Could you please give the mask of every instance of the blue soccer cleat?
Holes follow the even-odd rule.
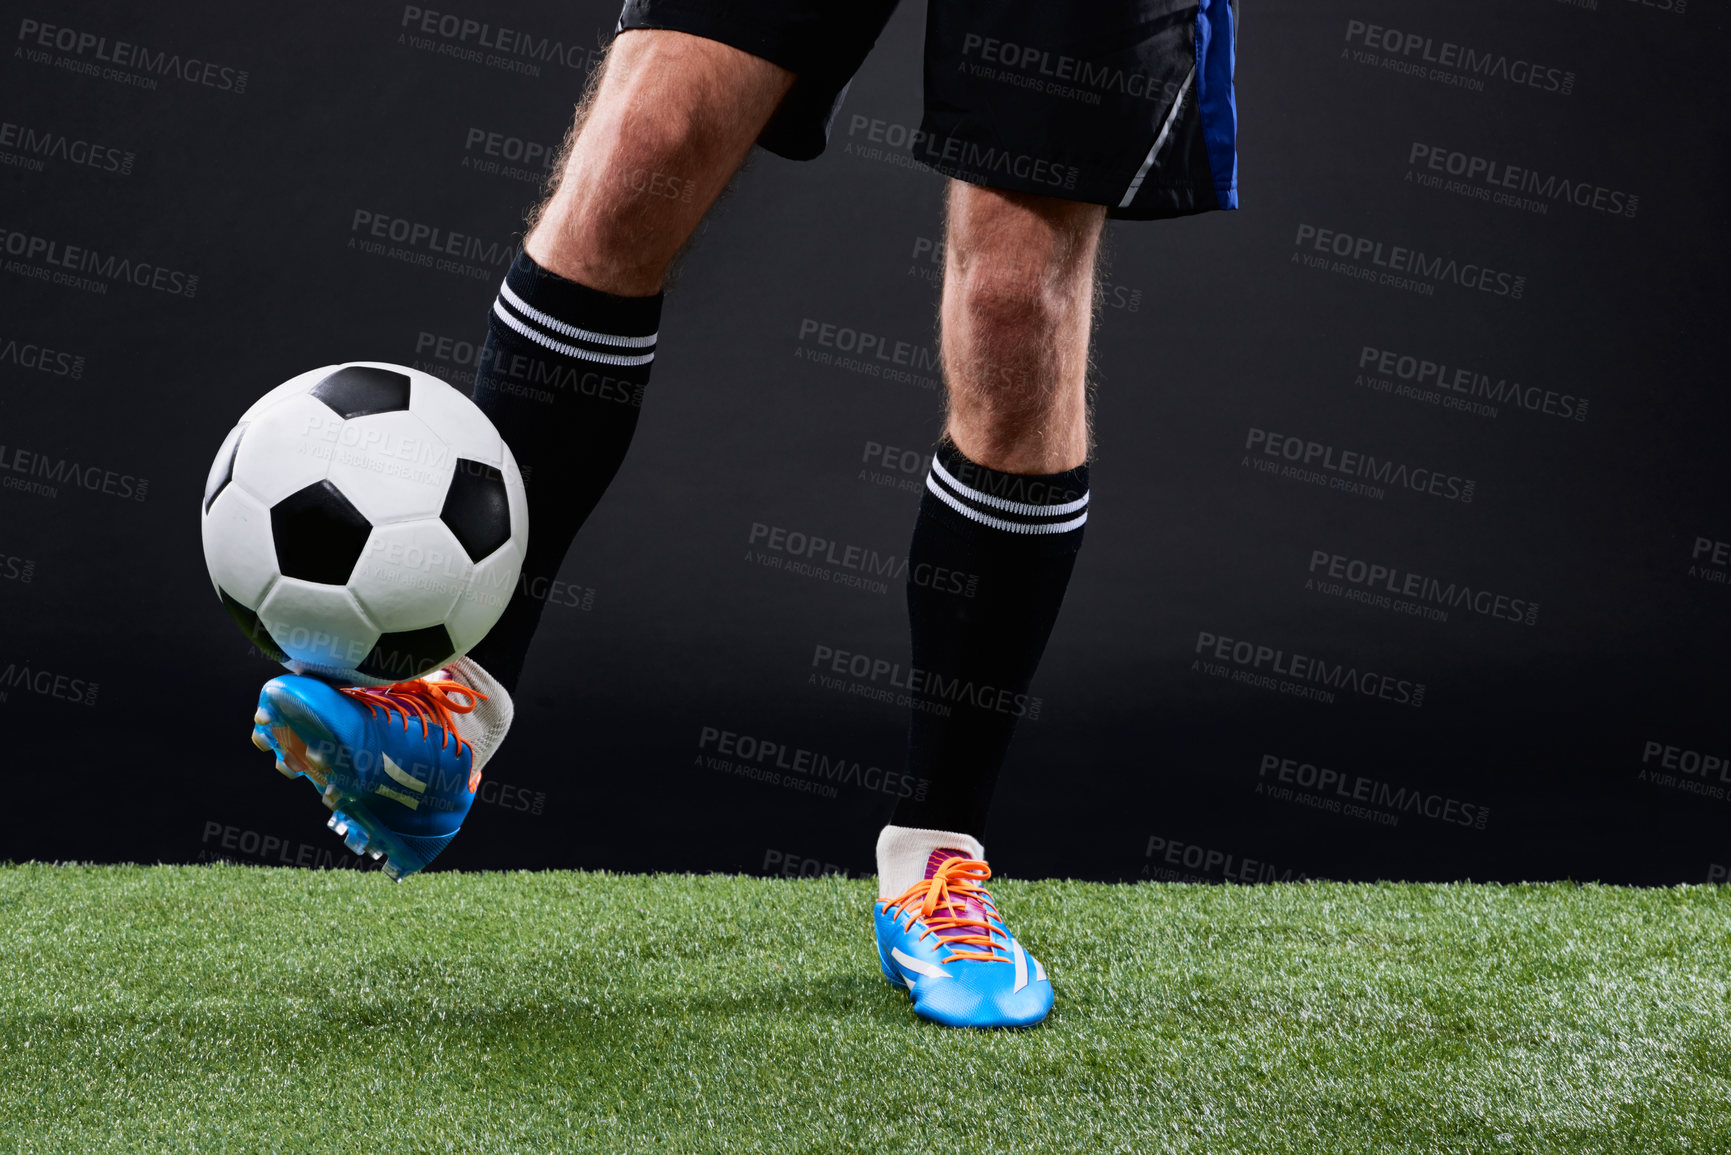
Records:
[[[911,996],[916,1014],[940,1024],[959,1027],[1027,1027],[1043,1021],[1054,1003],[1053,989],[1042,966],[1008,933],[984,884],[992,875],[986,863],[955,850],[939,849],[929,856],[925,877],[894,899],[879,899],[874,912],[879,957],[885,979]]]
[[[332,812],[327,825],[354,851],[385,859],[383,873],[398,880],[423,868],[453,840],[470,808],[481,779],[481,768],[503,737],[510,720],[510,697],[474,663],[463,660],[428,677],[377,687],[337,687],[312,677],[287,674],[264,684],[254,718],[253,743],[276,756],[280,773],[310,780]]]

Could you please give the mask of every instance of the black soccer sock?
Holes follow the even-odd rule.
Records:
[[[472,396],[502,434],[523,473],[530,514],[529,545],[518,586],[502,617],[470,655],[507,689],[515,692],[528,649],[567,551],[621,465],[635,429],[654,354],[663,296],[633,298],[614,296],[560,277],[520,253],[510,268],[492,310]]]
[[[1012,475],[977,465],[945,438],[934,457],[909,550],[907,588],[913,665],[918,672],[909,732],[907,767],[912,778],[929,780],[923,799],[911,794],[900,801],[891,820],[894,826],[960,832],[982,840],[991,796],[1018,719],[1037,711],[1027,692],[1058,614],[1082,539],[1088,504],[1088,465],[1052,475]]]

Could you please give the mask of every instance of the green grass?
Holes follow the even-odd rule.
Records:
[[[994,888],[1017,933],[1046,962],[1060,993],[1048,1024],[1027,1032],[956,1032],[921,1022],[877,973],[865,882],[565,873],[437,874],[393,886],[377,875],[226,867],[0,867],[0,1151],[656,1151],[1731,1152],[1730,889],[1313,884],[1230,887],[1005,882]]]

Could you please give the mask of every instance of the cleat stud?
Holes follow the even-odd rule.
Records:
[[[384,851],[378,849],[374,849],[369,852],[371,858],[376,861],[384,856]]]
[[[271,752],[271,746],[268,738],[262,730],[256,729],[252,731],[251,739],[253,744],[259,749],[267,752]]]
[[[289,778],[294,778],[299,777],[299,772],[292,769],[280,758],[276,761],[276,768],[278,772]]]
[[[340,799],[339,791],[334,784],[328,784],[322,793],[322,800],[328,808],[335,809]],[[332,824],[337,820],[333,817]]]
[[[327,828],[333,830],[333,831],[337,829],[339,821],[339,817],[334,813],[327,821]]]
[[[254,720],[256,724],[263,726],[267,726],[271,723],[273,719],[270,713],[261,706],[255,713]]]
[[[338,835],[346,838],[347,833],[349,829],[349,825],[347,821],[340,821],[335,824],[333,828]]]

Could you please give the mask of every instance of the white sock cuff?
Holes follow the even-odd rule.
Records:
[[[476,662],[463,656],[428,677],[435,678],[447,673],[451,679],[487,695],[487,700],[477,700],[475,710],[455,718],[461,737],[473,747],[471,767],[477,770],[482,768],[503,741],[514,719],[514,704],[508,691]]]
[[[926,865],[933,851],[943,848],[957,849],[973,858],[985,860],[983,845],[972,836],[964,833],[886,825],[880,833],[876,849],[880,898],[894,898],[924,877]]]

